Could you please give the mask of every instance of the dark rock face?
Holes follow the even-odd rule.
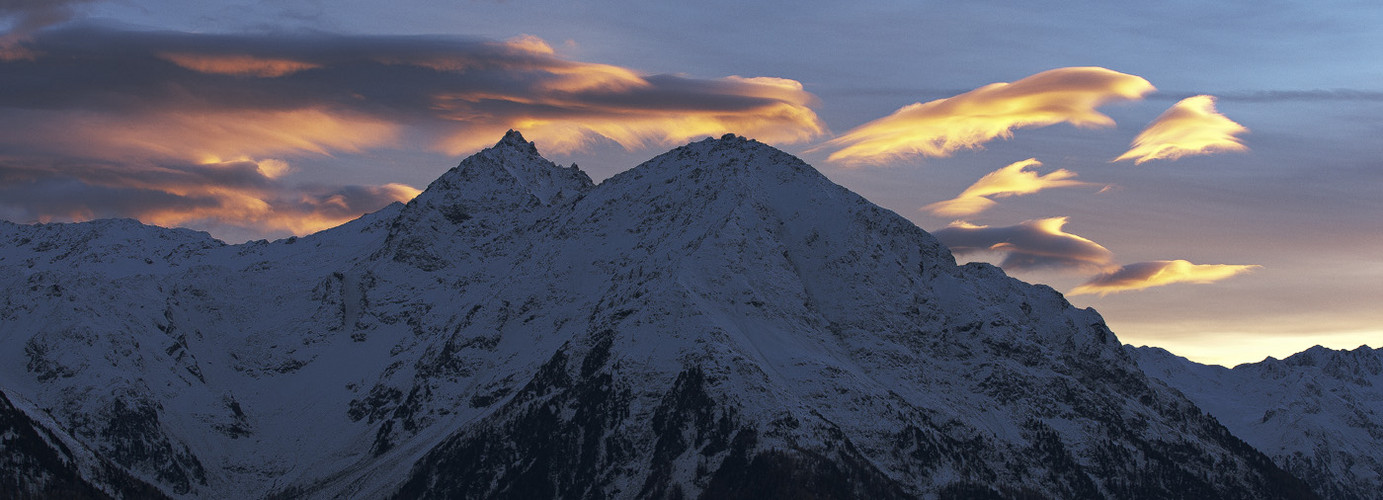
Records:
[[[0,491],[4,497],[17,500],[68,499],[145,498],[149,499],[166,498],[158,489],[125,473],[119,468],[107,462],[91,464],[95,470],[87,472],[87,478],[79,468],[77,456],[56,434],[34,421],[14,406],[4,393],[0,391]],[[93,479],[104,487],[92,484]]]
[[[205,474],[201,463],[185,448],[169,440],[162,432],[158,416],[159,412],[153,403],[138,399],[128,402],[124,399],[116,399],[98,432],[103,442],[111,444],[102,450],[103,455],[118,463],[126,464],[137,470],[153,471],[160,483],[170,485],[175,493],[185,494],[191,491],[194,485],[205,484]]]

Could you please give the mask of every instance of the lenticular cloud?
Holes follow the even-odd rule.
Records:
[[[1042,176],[1030,168],[1038,168],[1043,164],[1034,158],[1014,163],[985,175],[955,198],[928,205],[922,209],[938,216],[957,217],[975,215],[996,204],[991,198],[1009,197],[1035,193],[1049,188],[1087,186],[1092,184],[1074,180],[1075,173],[1062,168]]]
[[[1185,260],[1163,260],[1136,263],[1123,266],[1114,271],[1097,276],[1089,281],[1071,290],[1068,295],[1096,294],[1103,295],[1119,292],[1135,290],[1177,283],[1212,283],[1259,268],[1257,265],[1198,265]]]
[[[1005,252],[1006,256],[1000,265],[1006,269],[1029,269],[1052,268],[1104,271],[1112,266],[1113,254],[1106,248],[1088,239],[1064,231],[1066,216],[1025,221],[1013,226],[995,227],[958,222],[931,233],[954,252],[960,254],[985,251]]]
[[[1015,129],[1067,123],[1079,127],[1106,127],[1115,124],[1112,119],[1095,109],[1112,101],[1140,99],[1154,89],[1147,79],[1098,67],[1069,67],[1045,71],[1011,83],[995,83],[949,98],[908,105],[887,116],[862,125],[826,143],[822,147],[836,149],[827,159],[849,163],[881,163],[898,158],[917,156],[945,157],[960,149],[976,148],[993,139],[1010,137]]]
[[[1227,118],[1216,110],[1214,97],[1206,95],[1199,95],[1184,99],[1174,105],[1155,120],[1134,139],[1131,149],[1113,161],[1134,160],[1135,164],[1140,164],[1153,160],[1174,160],[1187,156],[1248,150],[1236,135],[1248,132],[1247,128]]]

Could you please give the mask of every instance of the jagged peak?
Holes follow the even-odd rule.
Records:
[[[708,146],[714,150],[736,149],[745,150],[751,150],[765,148],[775,151],[780,151],[773,147],[753,139],[731,133],[726,133],[719,138],[709,137],[700,141],[689,144],[689,146],[700,145]]]
[[[537,156],[541,156],[538,151],[534,142],[527,141],[519,131],[510,128],[505,134],[491,149],[501,150],[508,149],[519,151]]]
[[[571,199],[594,186],[589,176],[575,166],[562,167],[541,156],[534,143],[525,139],[520,132],[511,129],[493,146],[482,150],[466,158],[432,182],[409,206],[418,207],[407,210],[415,214],[435,210],[456,215],[449,218],[460,221],[480,212],[501,213],[536,204],[545,206]]]

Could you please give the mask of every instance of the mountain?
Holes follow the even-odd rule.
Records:
[[[1281,360],[1270,358],[1258,363],[1242,364],[1231,369],[1198,364],[1154,347],[1129,348],[1135,359],[1148,375],[1180,391],[1248,443],[1271,457],[1279,466],[1305,480],[1324,497],[1339,499],[1383,499],[1383,350],[1363,346],[1353,350],[1334,350],[1317,346]]]
[[[416,198],[311,236],[227,246],[203,233],[146,226],[130,221],[0,226],[0,390],[35,403],[15,409],[50,434],[65,435],[130,476],[176,498],[1314,498],[1305,485],[1229,432],[1180,393],[1146,377],[1095,311],[1074,308],[1051,288],[1022,283],[985,264],[958,266],[943,245],[908,221],[833,183],[794,156],[732,134],[680,147],[596,185],[580,170],[553,165],[515,131],[445,173]],[[122,495],[106,481],[80,476],[110,495]]]
[[[97,456],[70,436],[56,433],[51,428],[59,427],[51,422],[43,423],[33,421],[28,412],[18,409],[6,394],[0,391],[0,489],[9,499],[95,499],[116,497],[154,499],[167,498],[158,488],[131,476],[116,464]]]

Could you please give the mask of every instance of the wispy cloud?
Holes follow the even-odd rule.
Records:
[[[927,205],[922,209],[935,215],[950,217],[959,217],[977,214],[997,203],[991,199],[1036,193],[1048,188],[1088,186],[1093,184],[1074,180],[1076,173],[1063,169],[1059,169],[1045,175],[1039,175],[1034,169],[1043,165],[1035,158],[1019,161],[985,175],[955,198]]]
[[[1136,290],[1178,283],[1211,283],[1251,271],[1262,267],[1255,265],[1198,265],[1185,260],[1162,260],[1136,263],[1123,266],[1114,271],[1097,276],[1089,281],[1071,290],[1068,295],[1096,294],[1103,295],[1118,292]]]
[[[319,34],[295,36],[212,35],[171,32],[132,32],[82,25],[41,32],[24,46],[44,55],[36,59],[5,63],[0,107],[119,118],[126,130],[154,126],[164,114],[236,114],[237,120],[311,111],[336,122],[370,122],[408,130],[408,137],[423,136],[426,148],[456,154],[485,147],[510,128],[518,128],[551,151],[568,152],[601,137],[631,148],[671,144],[706,135],[735,132],[775,142],[802,142],[824,133],[824,126],[811,108],[816,99],[796,81],[774,78],[699,79],[670,75],[646,75],[615,66],[564,59],[542,40],[528,36],[506,41],[420,36],[356,36]],[[370,145],[393,145],[398,137],[385,137]],[[167,144],[180,144],[182,137],[169,137]],[[264,137],[246,137],[247,142],[261,143]],[[221,137],[237,135],[229,129]]]
[[[1056,217],[1025,221],[1013,226],[994,227],[972,224],[958,221],[931,233],[954,252],[960,254],[987,251],[994,251],[1007,253],[999,266],[1012,270],[1050,268],[1074,269],[1092,271],[1105,271],[1112,267],[1113,254],[1106,248],[1088,239],[1062,231],[1068,218]]]
[[[415,187],[393,183],[377,186],[333,186],[286,183],[279,178],[291,167],[284,161],[270,159],[257,161],[246,160],[204,164],[176,163],[106,163],[79,161],[65,164],[61,173],[47,165],[0,160],[0,216],[20,222],[68,221],[112,217],[132,217],[151,224],[167,226],[189,226],[247,235],[273,233],[305,234],[337,225],[396,201],[407,201],[419,193]]]
[[[74,195],[18,208],[17,198],[5,195],[0,208],[25,220],[77,220],[99,216],[133,216],[149,222],[176,224],[195,219],[300,233],[339,221],[337,208],[345,207],[356,216],[408,195],[413,189],[398,185],[314,188],[299,201],[286,177],[266,175],[260,166],[312,156],[387,148],[428,149],[449,154],[467,153],[490,144],[510,128],[519,129],[549,152],[569,152],[603,139],[631,148],[665,145],[731,131],[782,144],[808,140],[826,131],[811,107],[816,101],[797,81],[774,78],[701,79],[672,75],[646,75],[627,68],[565,59],[536,36],[503,41],[431,36],[297,35],[221,35],[117,30],[89,24],[68,25],[34,32],[17,45],[27,56],[0,60],[0,153],[0,191],[59,189],[90,194],[94,204]],[[216,185],[227,170],[260,172],[251,183]],[[194,190],[192,180],[209,183]]]
[[[917,156],[945,157],[959,149],[976,148],[993,139],[1010,137],[1014,129],[1067,123],[1079,127],[1101,127],[1115,124],[1111,118],[1095,110],[1110,101],[1140,99],[1155,88],[1143,78],[1098,67],[1069,67],[1050,70],[1009,83],[994,83],[953,97],[908,105],[883,118],[864,124],[829,141],[821,147],[836,149],[827,159],[853,163],[880,163],[899,158]]]
[[[1181,100],[1157,118],[1134,139],[1131,149],[1114,160],[1119,161],[1133,159],[1136,165],[1158,159],[1175,160],[1185,156],[1210,154],[1220,152],[1243,151],[1247,149],[1236,136],[1249,130],[1216,111],[1214,96],[1198,95]]]

